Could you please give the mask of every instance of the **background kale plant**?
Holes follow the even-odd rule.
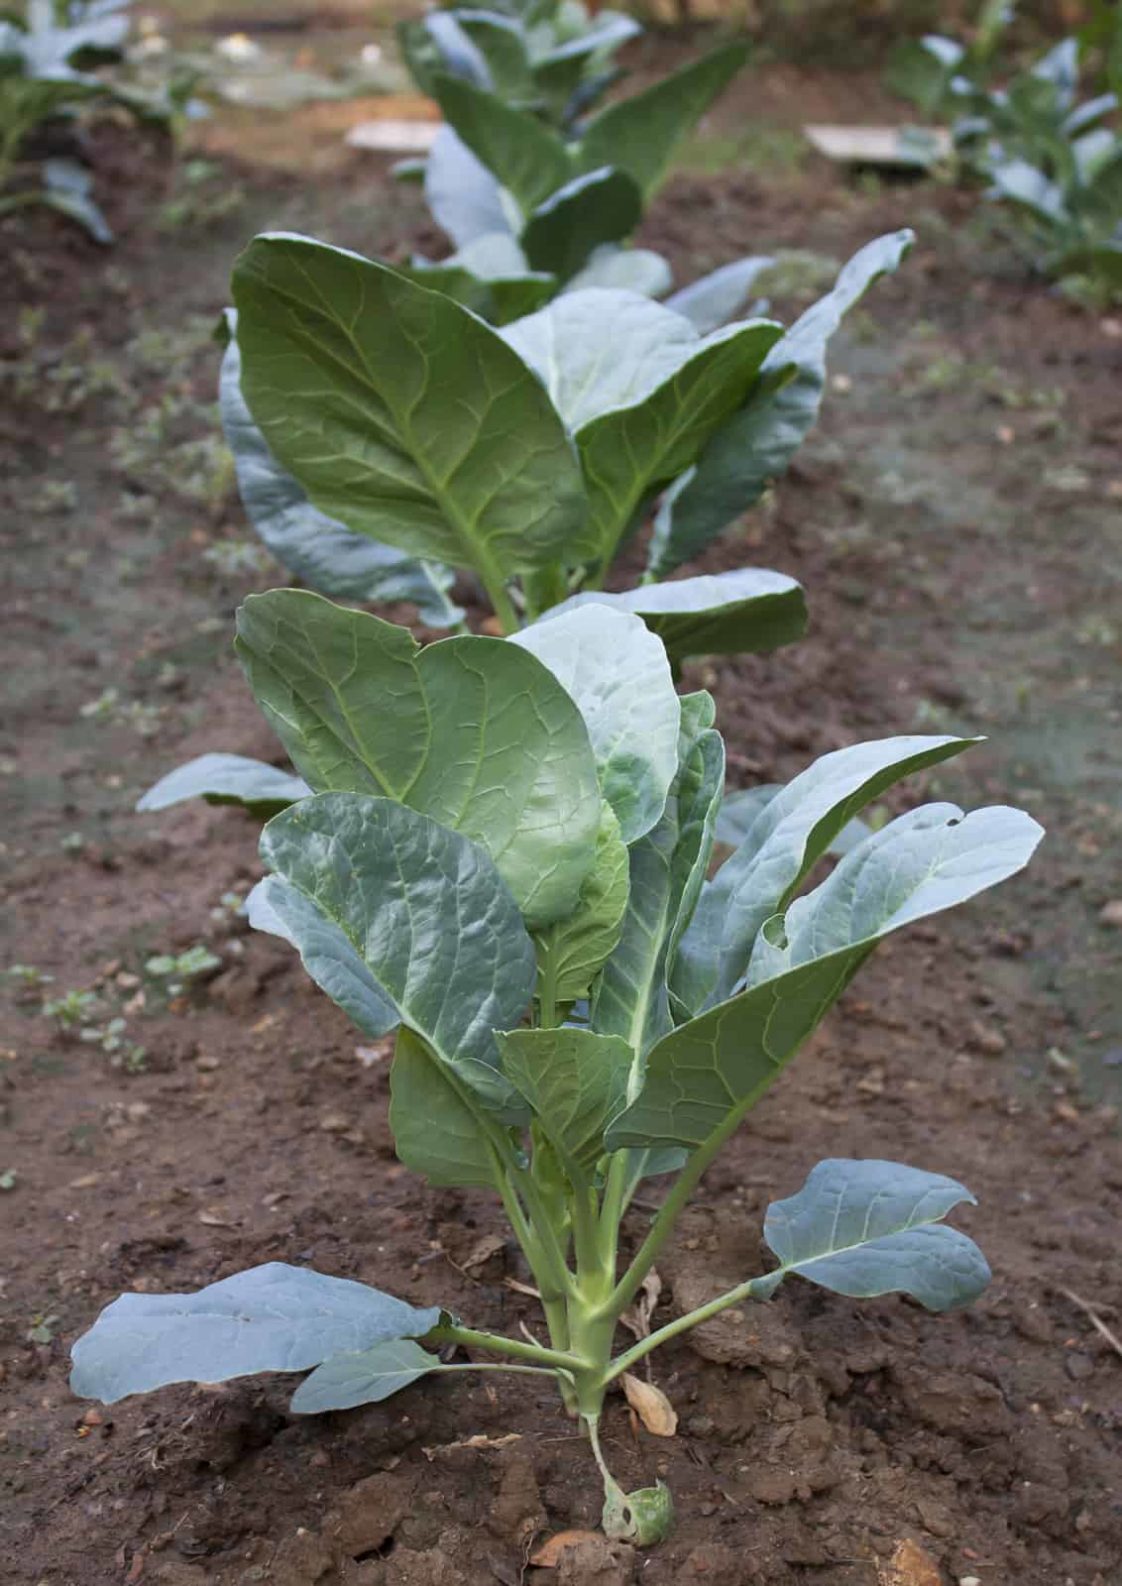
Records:
[[[605,1392],[651,1350],[729,1306],[768,1299],[790,1274],[851,1297],[903,1291],[934,1311],[969,1303],[989,1281],[986,1261],[971,1240],[941,1220],[971,1194],[946,1176],[885,1161],[823,1161],[799,1191],[769,1207],[762,1232],[776,1264],[615,1354],[616,1331],[705,1170],[887,933],[966,899],[1019,870],[1040,840],[1037,823],[1015,809],[921,805],[856,844],[822,882],[805,890],[819,859],[856,812],[898,780],[964,751],[971,739],[895,737],[835,751],[759,799],[738,847],[709,877],[724,777],[724,750],[709,694],[678,696],[662,641],[635,615],[597,600],[538,622],[506,640],[460,635],[419,649],[408,631],[295,590],[250,598],[239,615],[238,649],[257,698],[314,792],[268,822],[260,850],[269,874],[250,897],[250,922],[291,942],[315,982],[370,1036],[397,1031],[389,1116],[400,1160],[435,1184],[483,1186],[499,1195],[541,1298],[549,1345],[477,1331],[440,1307],[418,1308],[361,1284],[271,1262],[187,1295],[125,1294],[74,1347],[74,1391],[109,1401],[177,1381],[217,1381],[258,1371],[310,1371],[291,1402],[297,1414],[377,1402],[426,1374],[478,1368],[547,1372],[586,1432],[603,1481],[605,1531],[644,1544],[667,1534],[672,1504],[662,1485],[625,1494],[604,1463],[597,1433]],[[671,1176],[670,1188],[635,1251],[621,1248],[621,1221],[643,1179]],[[449,1345],[492,1359],[442,1359]]]

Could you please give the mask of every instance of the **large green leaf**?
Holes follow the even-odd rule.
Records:
[[[624,172],[606,168],[572,179],[547,198],[530,214],[520,239],[532,269],[551,273],[564,282],[576,274],[587,262],[596,248],[628,238],[642,217],[642,197],[632,179]]]
[[[962,752],[978,740],[949,737],[902,736],[855,745],[824,755],[760,807],[736,850],[705,887],[672,967],[671,986],[680,1005],[692,1013],[728,997],[745,973],[761,926],[773,915],[783,910],[811,869],[850,820],[896,782]]]
[[[472,1086],[465,1087],[424,1042],[405,1026],[397,1032],[390,1078],[391,1097],[389,1119],[397,1154],[404,1166],[438,1186],[495,1187],[495,1159],[479,1117],[481,1100]],[[477,1082],[480,1071],[474,1068],[469,1077]]]
[[[571,443],[540,384],[495,332],[455,302],[358,255],[298,237],[269,236],[257,238],[240,258],[234,276],[244,397],[274,456],[294,475],[316,507],[349,527],[419,556],[473,568],[495,584],[587,546],[583,484]]]
[[[577,906],[571,915],[532,932],[537,955],[539,982],[548,981],[554,988],[555,1001],[562,1005],[588,996],[594,979],[620,939],[630,891],[628,850],[620,835],[618,822],[609,804],[604,803],[593,865],[583,883]]]
[[[677,769],[681,708],[663,645],[637,616],[602,606],[585,606],[557,616],[549,615],[505,641],[533,654],[556,678],[583,716],[597,766],[601,790],[616,815],[624,842],[629,845],[659,822]]]
[[[745,406],[717,431],[704,450],[693,473],[664,505],[657,519],[650,554],[650,570],[660,577],[696,554],[738,516],[756,503],[772,480],[780,475],[817,419],[825,384],[827,346],[843,317],[877,278],[896,269],[913,242],[913,232],[899,231],[869,242],[844,266],[831,293],[812,306],[771,348],[761,368],[761,378]]]
[[[519,22],[498,12],[463,8],[455,14],[458,26],[483,57],[490,79],[490,87],[503,100],[527,100],[533,98],[534,90],[526,33]]]
[[[419,648],[408,631],[361,612],[342,608],[304,591],[272,591],[248,598],[238,612],[236,646],[257,700],[297,768],[317,792],[344,791],[381,794],[409,805],[483,844],[530,924],[544,924],[571,912],[593,860],[600,810],[597,764],[581,712],[549,667],[519,654],[507,641],[464,635]]]
[[[1022,869],[1043,834],[1036,822],[1022,812],[997,806],[964,815],[953,805],[930,805],[901,817],[849,853],[820,887],[794,903],[758,937],[745,990],[668,1033],[649,1053],[643,1091],[609,1129],[608,1148],[659,1145],[698,1146],[744,1111],[766,1090],[839,996],[880,939],[901,926],[962,902]]]
[[[715,709],[710,695],[700,693],[683,697],[678,770],[658,826],[630,847],[630,895],[620,942],[605,965],[593,999],[593,1026],[603,1033],[621,1035],[638,1054],[668,1032],[672,1024],[666,979],[668,962],[676,941],[695,906],[708,863],[724,775],[724,750],[720,735],[711,728]]]
[[[468,1369],[464,1366],[444,1367],[438,1357],[421,1348],[414,1339],[395,1339],[376,1344],[367,1349],[339,1354],[319,1365],[296,1390],[288,1408],[295,1414],[313,1414],[358,1407],[365,1404],[381,1402],[433,1371]]]
[[[500,1060],[504,1074],[531,1107],[541,1129],[568,1168],[587,1178],[603,1153],[603,1134],[608,1121],[623,1108],[634,1055],[624,1039],[573,1027],[522,1029],[498,1034]]]
[[[311,793],[312,789],[302,778],[263,762],[239,755],[212,752],[197,757],[173,769],[147,790],[135,806],[138,812],[157,811],[194,798],[202,798],[211,803],[240,805],[257,814],[268,817]]]
[[[254,1373],[302,1371],[344,1351],[363,1350],[383,1340],[423,1336],[440,1322],[440,1308],[419,1309],[361,1283],[273,1262],[232,1275],[191,1294],[126,1293],[111,1304],[74,1346],[71,1387],[77,1395],[113,1403],[130,1395],[181,1382],[218,1382]]]
[[[219,399],[223,431],[234,460],[239,492],[250,522],[272,555],[298,578],[321,593],[362,601],[413,601],[422,620],[435,626],[450,626],[462,620],[463,612],[449,600],[448,592],[454,579],[451,570],[436,563],[419,561],[364,534],[355,533],[315,508],[293,476],[277,464],[241,393],[241,357],[236,338],[235,316],[231,314],[230,334],[220,370]]]
[[[608,164],[627,171],[648,198],[662,180],[681,141],[745,64],[749,53],[747,45],[738,43],[721,47],[631,97],[610,105],[585,126],[577,154],[582,168],[588,171]]]
[[[556,293],[558,282],[553,275],[528,270],[508,275],[476,274],[464,260],[465,251],[437,263],[415,257],[408,266],[398,266],[399,271],[422,285],[450,297],[473,313],[497,326],[505,325],[536,311]],[[513,243],[513,239],[503,233],[503,241]]]
[[[651,250],[606,245],[594,251],[583,268],[561,289],[566,293],[593,288],[630,291],[649,298],[661,298],[673,285],[673,277],[669,264],[663,256]]]
[[[494,95],[463,80],[443,75],[436,77],[433,90],[446,119],[462,142],[512,195],[527,216],[576,174],[564,142],[530,113],[504,103]],[[587,171],[612,162],[603,160],[584,165]]]
[[[768,1206],[763,1238],[781,1262],[781,1274],[795,1273],[833,1292],[856,1297],[872,1297],[898,1291],[906,1293],[932,1311],[943,1311],[969,1304],[986,1288],[992,1274],[980,1249],[966,1235],[940,1222],[959,1203],[975,1204],[975,1197],[954,1179],[889,1161],[831,1159],[818,1163],[796,1195]]]
[[[615,594],[593,591],[581,592],[554,609],[556,615],[575,607],[595,603],[635,613],[662,641],[672,664],[678,664],[690,656],[772,650],[800,638],[805,630],[807,617],[804,590],[792,577],[766,569],[746,568],[659,584],[648,584]]]
[[[442,1062],[463,1072],[496,1062],[494,1029],[515,1027],[528,1007],[535,981],[534,948],[511,896],[487,852],[469,839],[390,799],[330,792],[306,799],[271,820],[261,836],[261,859],[272,873],[260,886],[268,906],[283,923],[311,978],[368,1033],[382,1035],[400,1022],[419,1034]]]

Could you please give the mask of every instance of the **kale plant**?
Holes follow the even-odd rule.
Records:
[[[579,0],[512,0],[509,4],[480,9],[453,5],[431,9],[423,17],[399,23],[397,33],[404,58],[421,92],[432,94],[441,75],[454,75],[558,126],[569,127],[621,74],[613,59],[621,46],[644,31],[631,15],[606,9],[592,12]]]
[[[220,393],[223,420],[247,514],[267,547],[299,579],[322,592],[360,601],[411,600],[431,626],[455,626],[464,616],[449,596],[456,569],[476,576],[505,632],[601,584],[637,529],[652,525],[641,587],[613,598],[649,619],[677,663],[690,654],[768,649],[797,637],[804,623],[803,595],[793,579],[757,568],[661,584],[761,499],[815,423],[823,394],[827,346],[842,317],[879,275],[895,269],[911,244],[911,232],[877,238],[848,262],[833,289],[789,328],[761,318],[720,325],[739,291],[708,282],[659,305],[633,292],[603,288],[573,291],[510,325],[493,329],[456,302],[374,261],[302,237],[258,237],[237,265]]]
[[[921,805],[855,844],[823,881],[806,890],[812,870],[855,813],[903,777],[948,760],[974,740],[948,737],[892,737],[835,751],[760,799],[737,848],[709,877],[726,758],[708,693],[677,694],[664,645],[636,615],[599,600],[546,618],[505,640],[461,635],[419,649],[408,631],[304,591],[276,591],[249,599],[239,614],[238,648],[258,699],[314,793],[271,819],[260,844],[268,874],[249,897],[250,922],[291,942],[311,977],[369,1037],[396,1032],[389,1115],[399,1159],[434,1184],[485,1188],[498,1195],[540,1297],[549,1344],[480,1331],[444,1307],[417,1307],[361,1283],[271,1261],[189,1294],[125,1294],[74,1345],[74,1391],[109,1402],[180,1381],[212,1382],[261,1371],[308,1372],[291,1401],[296,1414],[377,1402],[428,1374],[488,1368],[548,1373],[585,1432],[603,1478],[606,1533],[650,1544],[670,1528],[670,1493],[662,1486],[624,1493],[605,1465],[597,1433],[606,1391],[651,1351],[729,1306],[768,1299],[790,1275],[850,1297],[902,1291],[936,1312],[969,1303],[990,1277],[977,1245],[942,1219],[971,1193],[950,1177],[893,1162],[829,1160],[814,1167],[799,1191],[770,1205],[762,1232],[776,1264],[616,1352],[616,1331],[704,1172],[887,933],[965,900],[1022,868],[1042,835],[1034,820],[1014,809]],[[622,1237],[624,1218],[643,1180],[657,1176],[671,1185],[634,1247]]]
[[[51,207],[77,222],[99,243],[112,242],[112,234],[93,196],[90,174],[80,159],[69,154],[35,159],[33,137],[44,129],[74,123],[93,102],[108,102],[125,108],[141,119],[167,119],[154,102],[97,76],[96,68],[122,61],[129,28],[126,0],[27,0],[26,12],[5,11],[0,20],[0,216],[31,204]],[[23,183],[20,173],[25,164],[35,172],[32,180]]]

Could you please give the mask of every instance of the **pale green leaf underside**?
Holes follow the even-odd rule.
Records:
[[[257,813],[273,814],[313,791],[302,778],[266,763],[239,755],[211,752],[197,757],[173,769],[146,791],[136,805],[138,812],[158,811],[187,800],[201,797],[212,803],[241,805]]]
[[[190,1294],[127,1293],[112,1303],[74,1346],[71,1385],[75,1394],[112,1403],[130,1395],[181,1382],[218,1382],[258,1372],[301,1372],[343,1351],[361,1350],[388,1339],[422,1336],[440,1321],[440,1308],[419,1309],[360,1283],[274,1262],[243,1271]]]
[[[830,1159],[817,1164],[796,1196],[771,1204],[765,1217],[764,1238],[787,1272],[795,1273],[829,1290],[856,1298],[903,1291],[931,1310],[941,1311],[968,1304],[982,1292],[991,1277],[987,1262],[975,1243],[959,1231],[941,1224],[941,1219],[960,1202],[975,1203],[972,1194],[953,1179],[893,1162]]]
[[[583,715],[599,775],[602,793],[617,816],[623,841],[629,845],[652,828],[661,816],[677,765],[680,705],[663,645],[636,616],[600,605],[589,605],[546,617],[507,641],[532,654],[552,673]]]

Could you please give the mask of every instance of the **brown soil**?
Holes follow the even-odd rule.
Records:
[[[881,732],[976,726],[993,737],[966,768],[906,792],[1022,801],[1051,834],[1034,872],[952,920],[915,929],[884,948],[705,1184],[662,1271],[664,1319],[758,1268],[760,1214],[822,1155],[886,1155],[961,1176],[981,1201],[962,1221],[989,1252],[996,1281],[972,1312],[936,1319],[896,1299],[861,1304],[793,1285],[768,1306],[723,1318],[654,1358],[653,1373],[682,1415],[676,1439],[650,1439],[615,1399],[606,1415],[609,1458],[626,1485],[668,1480],[680,1515],[674,1538],[646,1556],[587,1540],[550,1574],[527,1564],[545,1534],[596,1525],[599,1487],[586,1452],[547,1391],[458,1378],[426,1382],[379,1407],[310,1421],[289,1417],[281,1378],[163,1394],[96,1411],[70,1397],[67,1345],[122,1288],[188,1289],[269,1258],[301,1262],[455,1309],[479,1326],[535,1326],[534,1307],[505,1281],[524,1276],[486,1196],[428,1189],[396,1165],[385,1111],[386,1063],[308,983],[287,948],[248,934],[222,898],[258,875],[254,825],[234,811],[191,808],[140,819],[130,805],[155,775],[203,748],[275,753],[227,649],[233,605],[263,573],[221,570],[246,536],[212,437],[214,357],[206,339],[233,252],[257,228],[280,223],[373,251],[424,233],[416,197],[349,155],[319,185],[223,166],[219,186],[242,197],[161,233],[137,221],[113,255],[94,254],[47,215],[26,220],[3,289],[17,301],[2,323],[12,401],[2,423],[13,588],[8,601],[4,957],[55,977],[43,988],[9,977],[0,1081],[3,1283],[0,1580],[58,1586],[112,1583],[452,1586],[533,1581],[885,1586],[980,1581],[986,1586],[1111,1586],[1122,1578],[1122,1367],[1117,1233],[1122,1179],[1114,1107],[1122,1045],[1115,933],[1098,920],[1120,883],[1119,326],[1073,313],[984,235],[970,199],[920,188],[858,189],[814,163],[781,181],[743,174],[671,184],[648,231],[686,277],[740,252],[794,245],[841,257],[874,233],[911,221],[923,234],[918,254],[850,320],[825,422],[774,500],[706,565],[777,564],[805,580],[815,620],[806,643],[778,655],[695,667],[690,680],[715,687],[737,781],[784,778],[822,750]],[[145,1056],[132,1062],[55,1029],[40,1000],[82,987],[100,998],[89,1023],[120,1016]],[[145,958],[206,941],[223,959],[213,978],[170,1000]]]

